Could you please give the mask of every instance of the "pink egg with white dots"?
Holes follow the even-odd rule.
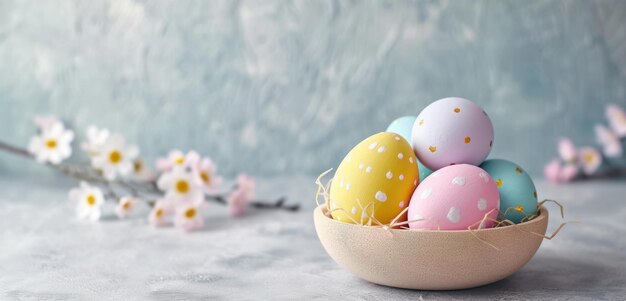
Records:
[[[440,168],[454,164],[465,164],[478,165],[485,160],[491,150],[494,136],[494,129],[490,119],[482,108],[470,100],[456,97],[449,97],[434,102],[422,110],[414,123],[412,131],[412,146],[416,155],[423,164],[432,170],[436,170]]]
[[[481,168],[466,164],[460,164],[441,168],[425,179],[414,192],[409,204],[408,215],[410,229],[437,230],[462,230],[484,228],[489,228],[493,226],[498,215],[499,203],[499,194],[495,181]],[[488,219],[483,218],[488,215]]]

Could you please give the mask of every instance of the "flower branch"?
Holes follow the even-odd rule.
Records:
[[[77,215],[83,219],[98,220],[101,214],[100,209],[105,200],[114,200],[118,203],[115,212],[121,218],[128,217],[140,202],[153,207],[148,218],[151,224],[158,227],[169,225],[171,221],[176,226],[189,231],[202,227],[203,221],[200,211],[204,209],[207,201],[228,206],[230,214],[234,217],[244,215],[246,207],[294,211],[300,209],[298,204],[287,205],[284,196],[272,202],[260,200],[253,200],[256,184],[254,179],[244,174],[238,176],[235,184],[228,193],[219,193],[219,187],[223,180],[216,174],[217,168],[213,161],[207,157],[201,158],[197,153],[192,151],[185,154],[177,150],[170,152],[167,157],[158,159],[156,163],[157,171],[148,170],[138,158],[139,150],[135,145],[128,145],[121,135],[91,126],[87,131],[87,141],[80,146],[89,156],[91,164],[76,164],[61,162],[71,156],[72,150],[70,146],[74,136],[73,131],[66,129],[62,122],[54,118],[46,117],[36,117],[35,122],[39,129],[38,135],[32,138],[27,149],[16,146],[0,141],[0,150],[12,154],[36,161],[80,182],[80,187],[70,190],[70,198],[77,203]]]

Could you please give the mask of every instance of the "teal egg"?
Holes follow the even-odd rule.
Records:
[[[413,126],[417,117],[415,116],[406,116],[395,119],[387,128],[386,132],[392,132],[398,134],[406,140],[411,146],[411,142],[412,132]],[[418,160],[419,178],[420,183],[433,172]]]
[[[537,205],[538,205],[536,188],[530,176],[518,165],[510,161],[499,159],[491,159],[483,162],[479,167],[486,171],[496,182],[500,197],[500,213],[507,213],[500,219],[507,219],[515,223],[519,223],[524,221],[531,216],[537,214]]]

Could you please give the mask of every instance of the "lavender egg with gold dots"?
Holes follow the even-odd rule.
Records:
[[[424,165],[434,171],[446,166],[457,164],[468,164],[477,166],[484,161],[490,152],[493,144],[494,132],[492,123],[486,112],[480,106],[469,100],[457,97],[450,97],[435,101],[422,110],[415,121],[412,131],[412,146],[417,157]]]
[[[499,159],[491,159],[483,162],[480,167],[488,173],[495,181],[500,197],[500,210],[501,212],[500,219],[507,219],[515,223],[523,222],[537,214],[537,208],[538,202],[536,188],[531,178],[525,170],[515,163],[510,161]]]

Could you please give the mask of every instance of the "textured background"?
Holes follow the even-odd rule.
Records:
[[[555,139],[562,135],[571,135],[578,144],[593,143],[592,124],[601,121],[605,102],[626,105],[626,1],[174,1],[72,1],[0,0],[0,139],[24,146],[35,129],[29,121],[34,114],[57,114],[79,129],[93,123],[121,132],[141,146],[146,157],[152,159],[171,148],[196,149],[216,159],[227,177],[242,169],[264,177],[285,174],[316,174],[337,164],[344,154],[360,140],[384,128],[393,118],[409,113],[416,114],[429,102],[447,96],[462,96],[480,103],[491,116],[497,131],[493,155],[513,159],[535,174],[555,152]],[[0,154],[0,174],[32,175],[45,172],[44,168]]]

